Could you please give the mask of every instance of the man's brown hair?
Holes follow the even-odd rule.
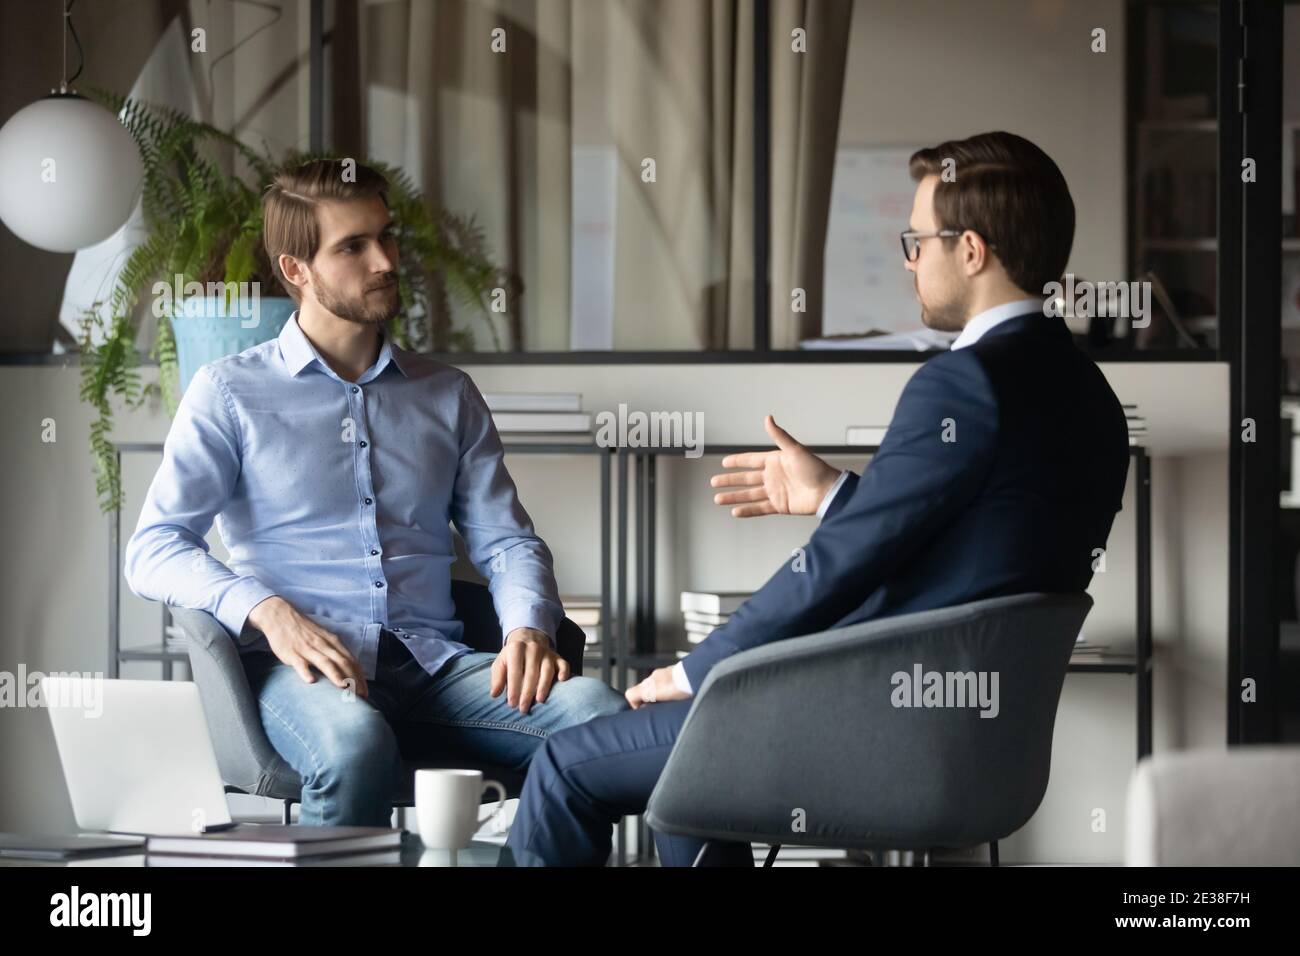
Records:
[[[324,201],[348,201],[377,195],[388,205],[387,192],[389,183],[382,174],[365,165],[345,166],[343,160],[317,159],[279,172],[265,192],[263,199],[263,236],[266,252],[275,275],[293,300],[301,304],[301,291],[285,277],[279,265],[279,255],[286,254],[310,262],[319,248],[321,234],[315,206]]]
[[[1062,279],[1072,246],[1075,224],[1075,208],[1066,182],[1056,163],[1029,139],[998,130],[916,151],[909,160],[909,172],[916,182],[931,174],[940,176],[932,201],[938,228],[972,230],[997,249],[993,251],[1016,287],[1033,294],[1042,294],[1046,284]],[[951,172],[945,182],[945,159]]]

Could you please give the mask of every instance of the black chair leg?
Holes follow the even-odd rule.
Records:
[[[291,808],[294,801],[291,799],[285,799],[283,802],[283,808],[282,821],[283,825],[287,826],[291,825]]]
[[[996,867],[999,866],[999,861],[998,844],[996,840],[989,843],[989,850],[990,866]]]
[[[922,862],[922,866],[928,868],[931,864],[931,853],[930,849],[926,849],[923,851]]]
[[[781,848],[781,844],[773,844],[770,848],[763,864],[764,867],[769,867],[773,866],[775,860]]]
[[[711,845],[710,843],[706,841],[701,848],[692,864],[693,867],[702,867],[702,862],[709,850]]]

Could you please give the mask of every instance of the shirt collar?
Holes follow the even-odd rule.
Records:
[[[299,311],[295,310],[283,327],[278,338],[281,354],[289,374],[295,377],[314,360],[318,362],[321,368],[331,374],[332,370],[302,331],[297,321]],[[381,325],[380,334],[382,343],[380,353],[373,367],[373,375],[369,370],[361,377],[368,380],[378,376],[390,361],[404,375],[409,377],[409,373],[403,366],[400,355],[401,349],[394,344],[389,333]]]
[[[1034,311],[1042,312],[1043,301],[1041,298],[1025,298],[995,306],[970,318],[959,335],[951,344],[950,349],[954,350],[972,345],[993,327],[1009,319]]]

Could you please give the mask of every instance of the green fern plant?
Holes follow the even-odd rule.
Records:
[[[112,443],[114,395],[130,409],[137,409],[154,393],[173,417],[180,401],[176,345],[170,321],[160,317],[150,356],[160,365],[158,382],[142,387],[135,342],[139,329],[134,317],[142,295],[157,282],[225,282],[228,288],[255,281],[265,290],[280,286],[262,244],[261,196],[278,171],[317,158],[341,159],[335,154],[294,151],[278,159],[265,150],[257,151],[226,132],[176,111],[94,88],[86,94],[119,116],[140,150],[143,169],[142,202],[147,238],[131,252],[114,278],[107,300],[94,303],[83,316],[80,344],[83,355],[81,396],[98,414],[90,429],[97,496],[104,512],[122,507],[120,464]],[[388,328],[400,346],[418,351],[458,351],[476,348],[472,329],[452,324],[452,302],[462,303],[490,332],[495,350],[502,346],[487,303],[489,289],[517,286],[517,279],[492,261],[482,229],[473,221],[440,209],[433,211],[403,170],[363,159],[389,180],[388,200],[400,247],[399,286],[402,308]],[[241,174],[226,173],[222,161],[231,157],[246,168]]]

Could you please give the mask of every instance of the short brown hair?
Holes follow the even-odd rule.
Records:
[[[932,204],[939,229],[971,229],[998,249],[994,252],[1013,283],[1026,292],[1040,295],[1047,284],[1061,279],[1067,265],[1075,228],[1075,208],[1066,182],[1056,163],[1033,142],[1011,133],[998,131],[981,134],[918,151],[910,157],[909,172],[916,182],[931,174],[939,176]],[[953,179],[944,181],[945,160],[952,160]]]
[[[265,192],[263,199],[263,241],[274,274],[294,301],[301,304],[301,291],[285,277],[279,265],[279,256],[285,254],[310,262],[319,248],[320,236],[316,207],[321,201],[343,201],[361,199],[377,195],[388,205],[387,192],[389,184],[383,174],[358,162],[354,172],[339,159],[315,159],[279,172]]]

